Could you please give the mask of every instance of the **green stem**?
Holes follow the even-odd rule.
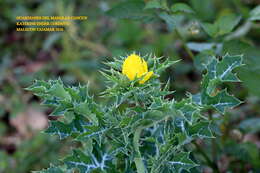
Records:
[[[194,55],[191,50],[190,50],[186,44],[186,42],[182,35],[180,33],[178,29],[176,27],[176,33],[179,38],[182,42],[184,48],[186,52],[187,52],[191,59],[194,59]]]
[[[198,151],[204,158],[208,165],[213,169],[214,173],[219,173],[218,166],[212,161],[211,160],[201,147],[194,141],[193,143],[196,147]]]
[[[212,149],[211,147],[212,151],[212,160],[215,161],[216,159],[216,147],[217,147],[216,143],[215,138],[212,138],[211,141],[211,145]],[[213,121],[213,118],[211,113],[209,113],[209,117],[210,121]]]
[[[142,127],[138,127],[140,128],[137,128],[134,134],[133,143],[136,154],[136,158],[135,156],[134,161],[137,169],[137,173],[146,173],[146,169],[144,164],[142,160],[141,154],[139,148],[139,141],[142,130]]]

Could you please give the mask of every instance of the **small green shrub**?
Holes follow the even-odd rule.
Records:
[[[170,98],[174,97],[174,91],[169,91],[169,85],[160,82],[158,78],[163,71],[168,67],[177,62],[166,59],[154,57],[151,55],[141,58],[137,55],[141,62],[131,62],[127,69],[137,76],[129,81],[127,72],[122,73],[122,69],[125,59],[124,57],[115,58],[113,62],[106,63],[111,69],[105,70],[101,73],[107,78],[107,89],[102,93],[102,97],[105,101],[99,104],[89,95],[87,86],[65,86],[61,80],[53,80],[47,81],[36,80],[34,84],[27,89],[31,91],[43,100],[43,104],[53,108],[53,112],[49,116],[58,116],[58,119],[50,121],[48,129],[45,132],[51,135],[57,135],[62,139],[70,137],[73,140],[82,143],[79,147],[72,149],[72,154],[62,159],[63,165],[52,166],[48,169],[35,172],[53,172],[57,173],[62,172],[69,172],[77,169],[80,173],[93,172],[133,172],[144,173],[181,172],[184,170],[188,171],[194,167],[199,166],[192,157],[192,148],[186,147],[196,139],[214,138],[211,128],[211,120],[206,111],[215,110],[222,114],[229,108],[239,105],[242,102],[233,96],[229,95],[226,89],[221,88],[223,82],[240,82],[232,70],[242,65],[242,55],[232,56],[227,54],[220,60],[213,57],[209,63],[204,65],[205,74],[203,76],[200,93],[194,94],[188,93],[186,98],[179,101]],[[153,73],[147,80],[146,76],[148,69],[144,70],[146,62]]]

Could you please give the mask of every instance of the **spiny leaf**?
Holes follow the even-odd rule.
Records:
[[[68,111],[73,109],[73,104],[70,104],[72,103],[65,100],[62,100],[57,102],[58,103],[57,106],[50,115],[58,116],[62,116],[63,115]],[[45,103],[46,105],[46,102]]]
[[[172,167],[175,173],[176,172],[180,173],[184,170],[188,171],[192,168],[198,166],[198,165],[193,162],[189,157],[190,152],[179,152],[174,155],[172,160],[167,162],[170,167]]]
[[[198,113],[199,113],[199,109],[194,105],[188,102],[188,100],[183,100],[183,101],[175,103],[175,108],[180,112],[183,117],[189,124],[193,124],[193,123],[196,119],[195,114]]]
[[[226,90],[222,90],[222,91],[217,94],[217,95],[213,97],[206,95],[202,98],[202,103],[208,105],[209,105],[213,107],[218,111],[223,114],[224,114],[226,109],[228,108],[232,108],[242,103],[241,102],[241,101],[236,98],[235,97],[228,94]]]
[[[100,127],[96,126],[90,126],[89,128],[88,126],[88,131],[80,134],[76,139],[77,140],[81,141],[85,141],[89,139],[94,137],[98,137],[100,136],[108,130],[106,129],[101,129]]]
[[[55,83],[55,84],[51,86],[49,90],[47,90],[48,94],[52,95],[59,98],[59,99],[70,100],[71,98],[70,94],[65,90],[62,82],[59,82]]]
[[[57,135],[61,138],[59,139],[63,139],[70,136],[74,133],[82,133],[87,131],[86,125],[87,126],[91,125],[90,124],[81,119],[77,118],[70,122],[72,123],[66,124],[65,123],[58,121],[51,121],[49,126],[47,130],[44,132],[53,135]]]
[[[44,169],[40,171],[32,171],[32,173],[64,173],[64,172],[58,165],[57,167],[53,165],[51,165],[50,168]]]
[[[98,120],[95,114],[91,111],[90,104],[90,102],[89,104],[86,100],[85,102],[78,104],[74,106],[74,111],[78,114],[82,115],[87,118],[93,123],[96,125],[98,124]]]
[[[213,58],[211,62],[206,66],[207,72],[207,74],[203,76],[202,87],[202,91],[200,94],[194,95],[192,97],[192,101],[197,104],[202,106],[205,105],[210,106],[217,110],[218,111],[223,114],[227,108],[231,108],[236,106],[240,104],[242,102],[241,101],[234,97],[228,94],[226,90],[224,90],[220,91],[216,90],[217,85],[224,82],[238,82],[239,80],[236,75],[233,72],[234,69],[242,65],[242,56],[240,55],[232,56],[228,54],[227,54],[221,59],[223,60],[219,61],[215,58]]]
[[[67,157],[63,160],[66,165],[67,165],[69,169],[73,169],[77,168],[80,172],[81,173],[88,173],[94,170],[104,171],[106,168],[106,162],[111,159],[110,155],[109,155],[106,153],[104,153],[101,157],[101,159],[96,158],[96,156],[91,153],[85,153],[78,149],[77,150],[73,150],[73,154],[72,155]]]
[[[206,138],[211,138],[213,137],[212,133],[210,129],[210,122],[205,121],[201,121],[187,128],[188,130],[188,134],[193,137]]]
[[[50,88],[51,86],[51,84],[45,81],[41,80],[35,80],[33,84],[33,85],[30,86],[26,88],[25,89],[32,92],[36,95],[40,97],[41,97],[45,96],[46,92],[46,90]]]
[[[155,64],[153,68],[155,69],[153,69],[156,73],[160,74],[166,70],[164,69],[166,69],[171,66],[174,65],[174,64],[179,62],[181,60],[172,61],[168,59],[170,58],[168,58],[163,62],[159,62],[159,61]]]
[[[211,62],[206,66],[207,72],[207,73],[204,77],[202,85],[202,87],[206,87],[206,90],[207,94],[211,95],[214,91],[217,85],[218,84],[222,82],[238,82],[240,81],[237,77],[232,71],[236,68],[242,65],[242,56],[240,55],[232,56],[228,54],[226,54],[221,61],[219,61],[215,58],[213,58]]]

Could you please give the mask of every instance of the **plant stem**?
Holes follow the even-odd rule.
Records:
[[[196,147],[199,152],[204,158],[209,166],[212,168],[215,173],[219,173],[218,166],[212,161],[211,160],[201,147],[194,141],[193,143]]]
[[[211,147],[212,151],[212,157],[213,163],[216,159],[216,145],[217,147],[216,143],[215,138],[212,138],[211,141],[211,145],[212,149]],[[210,121],[213,121],[213,118],[211,112],[209,112],[209,117]]]
[[[139,148],[139,141],[142,129],[142,127],[138,127],[140,128],[137,128],[134,134],[134,136],[133,143],[136,154],[136,158],[135,156],[134,160],[137,170],[137,173],[146,173],[146,169],[144,164],[142,160],[141,154]]]
[[[176,33],[179,38],[182,42],[184,48],[186,52],[187,52],[191,59],[194,59],[194,55],[191,50],[190,50],[186,44],[186,42],[182,35],[180,33],[178,29],[176,27]]]

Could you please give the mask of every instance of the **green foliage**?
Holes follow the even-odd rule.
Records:
[[[203,23],[202,26],[203,28],[206,32],[208,34],[212,37],[222,36],[222,35],[230,33],[239,22],[240,21],[240,17],[238,17],[234,14],[226,14],[228,15],[224,15],[218,18],[213,24],[209,23]]]
[[[248,142],[237,144],[233,141],[228,141],[226,145],[225,152],[233,156],[237,157],[243,161],[245,162],[250,161],[251,164],[252,162],[252,165],[258,168],[260,167],[259,158],[260,160],[259,151],[259,150],[256,145]]]
[[[180,171],[184,170],[188,171],[195,166],[198,166],[190,159],[189,158],[189,153],[185,152],[179,152],[181,153],[176,153],[173,160],[168,162],[168,163],[173,170],[171,171],[176,172],[182,172]]]
[[[22,143],[15,149],[18,150],[11,155],[2,150],[0,153],[1,160],[0,165],[0,172],[8,172],[6,171],[7,169],[9,173],[16,173],[18,169],[19,171],[20,172],[29,172],[33,170],[31,169],[35,170],[43,167],[47,167],[50,163],[51,162],[57,163],[57,154],[62,154],[61,151],[62,150],[64,145],[64,140],[63,143],[62,143],[54,138],[50,138],[50,136],[45,134],[40,134],[28,140],[20,142]],[[11,163],[16,163],[14,164],[9,164]]]
[[[0,32],[2,36],[0,40],[1,49],[0,56],[0,172],[23,173],[47,167],[54,160],[67,154],[67,141],[73,139],[72,149],[78,148],[88,157],[92,152],[100,164],[102,154],[111,152],[102,148],[112,147],[121,149],[114,160],[106,162],[114,172],[135,172],[135,162],[143,161],[146,168],[152,168],[155,150],[154,143],[162,144],[160,137],[155,140],[149,135],[151,127],[142,131],[139,146],[143,159],[134,158],[132,141],[134,130],[140,125],[148,125],[164,117],[163,111],[170,112],[172,103],[177,111],[175,124],[166,128],[159,124],[152,136],[160,136],[162,129],[175,131],[176,135],[169,135],[167,141],[172,144],[181,143],[183,150],[175,153],[190,153],[184,155],[201,167],[192,168],[190,172],[231,172],[260,172],[258,149],[254,143],[258,144],[259,122],[257,117],[260,113],[259,105],[260,91],[260,83],[259,18],[259,6],[256,1],[198,0],[183,1],[179,0],[119,0],[79,1],[56,0],[34,1],[0,1],[1,13]],[[181,59],[182,61],[165,69],[166,62],[152,79],[156,81],[159,74],[161,81],[167,81],[167,85],[152,80],[143,85],[133,84],[120,74],[121,67],[120,60],[113,75],[108,75],[109,84],[105,85],[104,79],[98,71],[102,69],[104,61],[111,61],[108,57],[115,57],[134,50],[142,54],[153,53],[157,56],[168,56],[167,60],[172,62]],[[15,32],[15,18],[22,15],[40,16],[45,15],[58,15],[67,16],[88,15],[87,22],[76,22],[71,26],[66,27],[66,31],[58,33]],[[209,65],[216,57],[220,61],[228,52],[230,56],[243,55],[243,66],[234,70],[241,81],[238,85],[233,85],[218,75],[203,81],[208,89],[198,88],[202,72],[206,75],[205,65]],[[47,86],[35,88],[35,90],[44,91],[44,96],[51,96],[46,100],[44,108],[35,107],[39,100],[23,89],[35,79],[57,79],[59,76],[68,86],[89,82],[89,93],[94,93],[94,100],[98,106],[94,112],[91,103],[77,96],[78,86],[72,89],[57,81],[52,90]],[[41,138],[42,134],[29,130],[30,140],[12,124],[12,118],[21,116],[31,106],[45,115],[51,110],[49,126],[45,132],[53,136]],[[180,165],[170,165],[166,161],[174,161],[175,157],[169,158],[165,154],[161,159],[157,158],[157,165],[161,163],[168,165],[163,168],[159,166],[160,171],[169,172]],[[237,109],[231,110],[227,109],[241,103],[227,92],[228,91],[244,101]],[[51,166],[50,171],[59,169],[66,173],[68,164],[61,166]],[[114,139],[121,140],[111,142],[105,134],[116,134]],[[145,112],[147,108],[155,110],[142,114],[143,121],[136,118],[141,112]],[[150,100],[149,94],[153,93],[164,98]],[[96,144],[106,142],[111,144],[100,148]],[[99,98],[97,93],[104,90],[105,86],[109,88]],[[162,145],[160,155],[169,147]],[[182,121],[184,120],[185,134],[181,130]],[[102,120],[104,112],[111,118]],[[153,106],[142,105],[142,102],[147,102]],[[25,127],[26,123],[21,122],[17,125]],[[131,164],[125,161],[126,157],[131,159]],[[174,103],[162,102],[165,98]],[[139,101],[139,106],[135,107],[135,101]],[[132,128],[121,132],[121,128]],[[186,99],[187,92],[193,93]],[[203,141],[196,138],[210,138]],[[151,61],[149,67],[154,67]],[[51,95],[57,95],[54,100]],[[82,147],[77,141],[82,141]],[[138,164],[141,170],[143,164]],[[102,172],[98,169],[92,172]],[[117,108],[111,110],[112,105]],[[98,149],[103,152],[98,154]],[[87,164],[93,163],[86,160]],[[163,57],[159,64],[163,62]],[[115,131],[114,126],[118,127]]]
[[[215,58],[214,57],[210,63],[206,65],[207,73],[204,77],[202,83],[202,91],[201,93],[194,96],[193,95],[193,99],[197,104],[206,106],[210,106],[214,108],[221,113],[224,113],[226,108],[230,108],[239,105],[241,102],[237,99],[234,97],[229,95],[226,90],[221,90],[223,91],[218,92],[217,87],[220,84],[224,82],[239,82],[238,78],[236,76],[232,71],[233,69],[242,65],[242,56],[235,56],[225,55],[221,61],[219,61]]]
[[[64,172],[60,167],[56,167],[52,165],[51,164],[50,168],[45,169],[40,171],[33,171],[33,173],[63,173]]]
[[[247,57],[244,62],[245,64],[238,72],[239,77],[240,77],[243,82],[243,83],[248,89],[251,94],[254,95],[260,96],[260,92],[257,86],[259,86],[260,85],[260,81],[255,79],[258,79],[260,75],[259,67],[260,63],[260,58],[259,60],[260,54],[258,48],[247,43],[243,41],[235,40],[231,40],[233,41],[228,41],[224,42],[223,47],[223,53],[229,52],[232,54],[242,54]]]
[[[69,137],[82,143],[82,147],[73,150],[72,155],[66,157],[63,161],[68,171],[76,169],[81,173],[90,172],[124,172],[128,171],[141,173],[148,172],[156,173],[161,172],[178,172],[187,171],[198,166],[190,157],[190,152],[185,151],[186,145],[197,139],[214,138],[211,129],[211,120],[202,112],[206,109],[213,108],[222,113],[228,108],[231,108],[240,104],[239,100],[232,96],[228,95],[225,89],[221,91],[216,90],[218,84],[226,82],[235,82],[239,81],[233,72],[233,69],[242,65],[242,56],[223,56],[221,62],[214,57],[211,62],[205,65],[207,72],[203,77],[200,93],[196,95],[185,98],[180,101],[164,99],[165,97],[174,93],[168,89],[168,84],[163,88],[158,78],[165,69],[177,62],[162,59],[149,55],[144,57],[148,64],[150,69],[155,73],[153,77],[144,84],[139,84],[137,80],[130,81],[120,72],[125,57],[115,58],[113,62],[105,63],[111,68],[102,73],[108,81],[107,89],[101,96],[110,100],[107,105],[97,104],[94,100],[88,93],[88,87],[83,86],[73,87],[65,86],[61,80],[51,80],[47,82],[38,80],[26,90],[32,91],[36,95],[43,99],[43,103],[48,106],[51,106],[54,110],[50,116],[58,115],[59,119],[51,121],[49,127],[45,132],[51,134],[58,135],[61,139]],[[52,167],[44,172],[52,170],[59,171],[59,168]]]
[[[253,9],[250,13],[250,20],[254,21],[259,20],[260,20],[260,5],[259,5]]]
[[[251,119],[247,119],[243,121],[239,124],[239,128],[243,131],[249,133],[255,133],[259,131],[260,129],[260,118],[249,118]]]
[[[179,12],[190,13],[194,13],[194,12],[191,7],[190,8],[187,4],[183,3],[175,3],[173,6],[172,4],[171,11],[175,13]]]
[[[159,1],[155,0],[150,0],[152,1],[148,1],[146,4],[144,9],[158,9],[163,8],[163,7]]]
[[[148,16],[143,12],[144,5],[145,6],[144,2],[137,0],[130,0],[132,1],[128,1],[122,2],[118,4],[107,12],[107,14],[113,17],[120,18],[136,19],[140,19]]]

